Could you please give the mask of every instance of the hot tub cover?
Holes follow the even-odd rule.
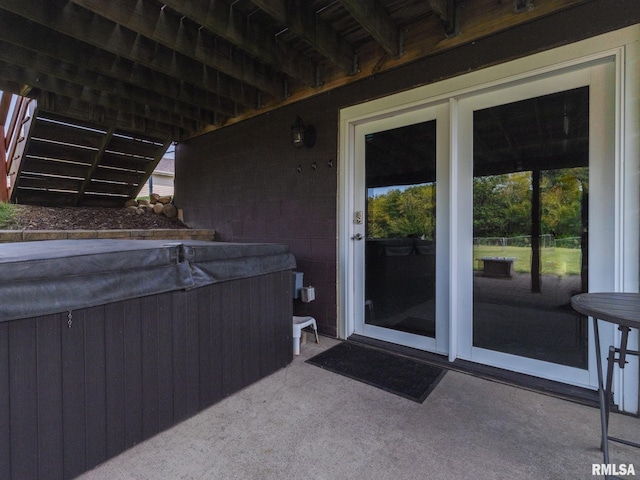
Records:
[[[130,240],[60,240],[12,243],[0,246],[0,321],[4,321],[75,310],[143,296],[199,287],[213,283],[255,276],[295,268],[295,260],[286,245],[272,244],[250,244],[196,241]]]

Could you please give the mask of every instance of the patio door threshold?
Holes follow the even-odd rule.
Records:
[[[595,408],[599,408],[598,391],[588,389],[498,368],[460,359],[450,362],[447,356],[424,351],[360,335],[354,334],[349,337],[348,341],[378,348],[454,371],[471,375],[488,380],[506,384],[559,398]]]

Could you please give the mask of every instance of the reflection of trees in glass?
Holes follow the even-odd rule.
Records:
[[[532,176],[530,171],[473,178],[474,237],[510,237],[531,235],[531,214]],[[405,237],[411,235],[423,235],[427,238],[435,238],[435,183],[408,187],[404,190],[393,189],[384,194],[368,198],[368,236],[375,238]],[[581,213],[583,197],[588,188],[588,167],[541,171],[541,234],[553,233],[557,238],[580,237],[583,228]]]
[[[530,234],[531,214],[531,181],[529,172],[515,173],[474,178],[474,237],[518,236]]]
[[[518,172],[514,173],[474,178],[474,237],[502,237],[525,236],[531,234],[531,172]],[[541,229],[542,234],[553,233],[557,238],[576,237],[580,236],[582,228],[581,207],[583,189],[588,187],[588,168],[581,168],[546,170],[541,172],[541,202],[542,206]]]
[[[581,209],[583,194],[588,192],[588,168],[574,168],[572,169],[564,169],[543,171],[541,180],[542,198],[542,233],[554,232],[557,238],[576,237],[580,236],[582,229]]]
[[[368,237],[377,238],[406,237],[412,235],[424,236],[431,239],[435,238],[435,184],[430,184],[409,187],[403,190],[393,189],[384,194],[368,198],[368,210],[367,214],[368,224]]]

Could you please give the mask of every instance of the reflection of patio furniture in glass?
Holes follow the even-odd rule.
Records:
[[[425,323],[424,330],[433,335],[433,325],[427,327],[425,322],[434,316],[427,311],[433,307],[424,305],[435,297],[435,245],[433,241],[416,238],[387,238],[383,239],[368,239],[366,245],[366,266],[367,270],[366,283],[367,323],[393,328],[394,324],[409,317],[421,319],[418,324]],[[373,316],[373,307],[375,306],[375,320]]]
[[[580,289],[580,276],[575,274],[562,276],[542,275],[542,283],[545,287],[542,292],[531,292],[531,278],[528,272],[520,273],[514,272],[513,277],[509,279],[482,275],[481,270],[474,278],[474,310],[473,341],[474,346],[491,350],[583,369],[587,369],[587,350],[586,323],[583,317],[571,308],[570,299]]]
[[[477,267],[482,270],[483,275],[488,276],[512,278],[514,270],[513,267],[516,257],[483,257],[478,260],[482,263],[482,269],[480,263]]]
[[[573,308],[583,314],[593,318],[599,388],[601,425],[602,436],[601,443],[605,464],[609,464],[609,455],[608,442],[612,441],[639,448],[640,444],[635,442],[614,437],[608,435],[608,425],[610,405],[612,398],[612,391],[611,393],[613,370],[616,363],[622,370],[626,363],[626,355],[640,356],[640,352],[627,349],[628,336],[631,328],[640,329],[640,294],[634,293],[587,293],[574,296],[571,301]],[[622,333],[619,347],[610,346],[607,361],[606,387],[605,386],[601,360],[601,350],[599,336],[598,319],[616,324]]]

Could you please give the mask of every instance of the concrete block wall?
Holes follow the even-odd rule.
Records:
[[[322,332],[328,335],[336,336],[336,193],[337,187],[335,137],[331,132],[336,126],[335,110],[299,111],[306,124],[316,126],[318,133],[314,148],[296,149],[290,142],[290,128],[296,117],[295,112],[285,109],[224,129],[224,135],[206,135],[178,145],[176,155],[176,191],[174,199],[179,208],[188,205],[184,210],[184,221],[195,228],[215,228],[217,240],[224,241],[281,243],[288,245],[296,259],[298,271],[304,272],[304,286],[314,285],[317,299],[309,304],[294,301],[294,315],[314,315]],[[331,124],[328,131],[324,126],[327,122]]]
[[[544,18],[408,65],[220,129],[178,144],[176,152],[175,204],[185,211],[184,220],[196,228],[215,228],[219,239],[223,241],[287,243],[298,262],[298,270],[304,272],[304,286],[313,285],[316,289],[316,300],[308,304],[294,303],[294,315],[314,315],[323,334],[337,335],[337,297],[338,267],[337,263],[338,137],[338,117],[341,108],[482,68],[628,25],[638,21],[629,11],[634,0],[621,0],[619,8],[612,9],[608,0],[595,0],[560,14]],[[317,138],[315,147],[296,149],[290,143],[290,129],[297,115],[316,129]]]

